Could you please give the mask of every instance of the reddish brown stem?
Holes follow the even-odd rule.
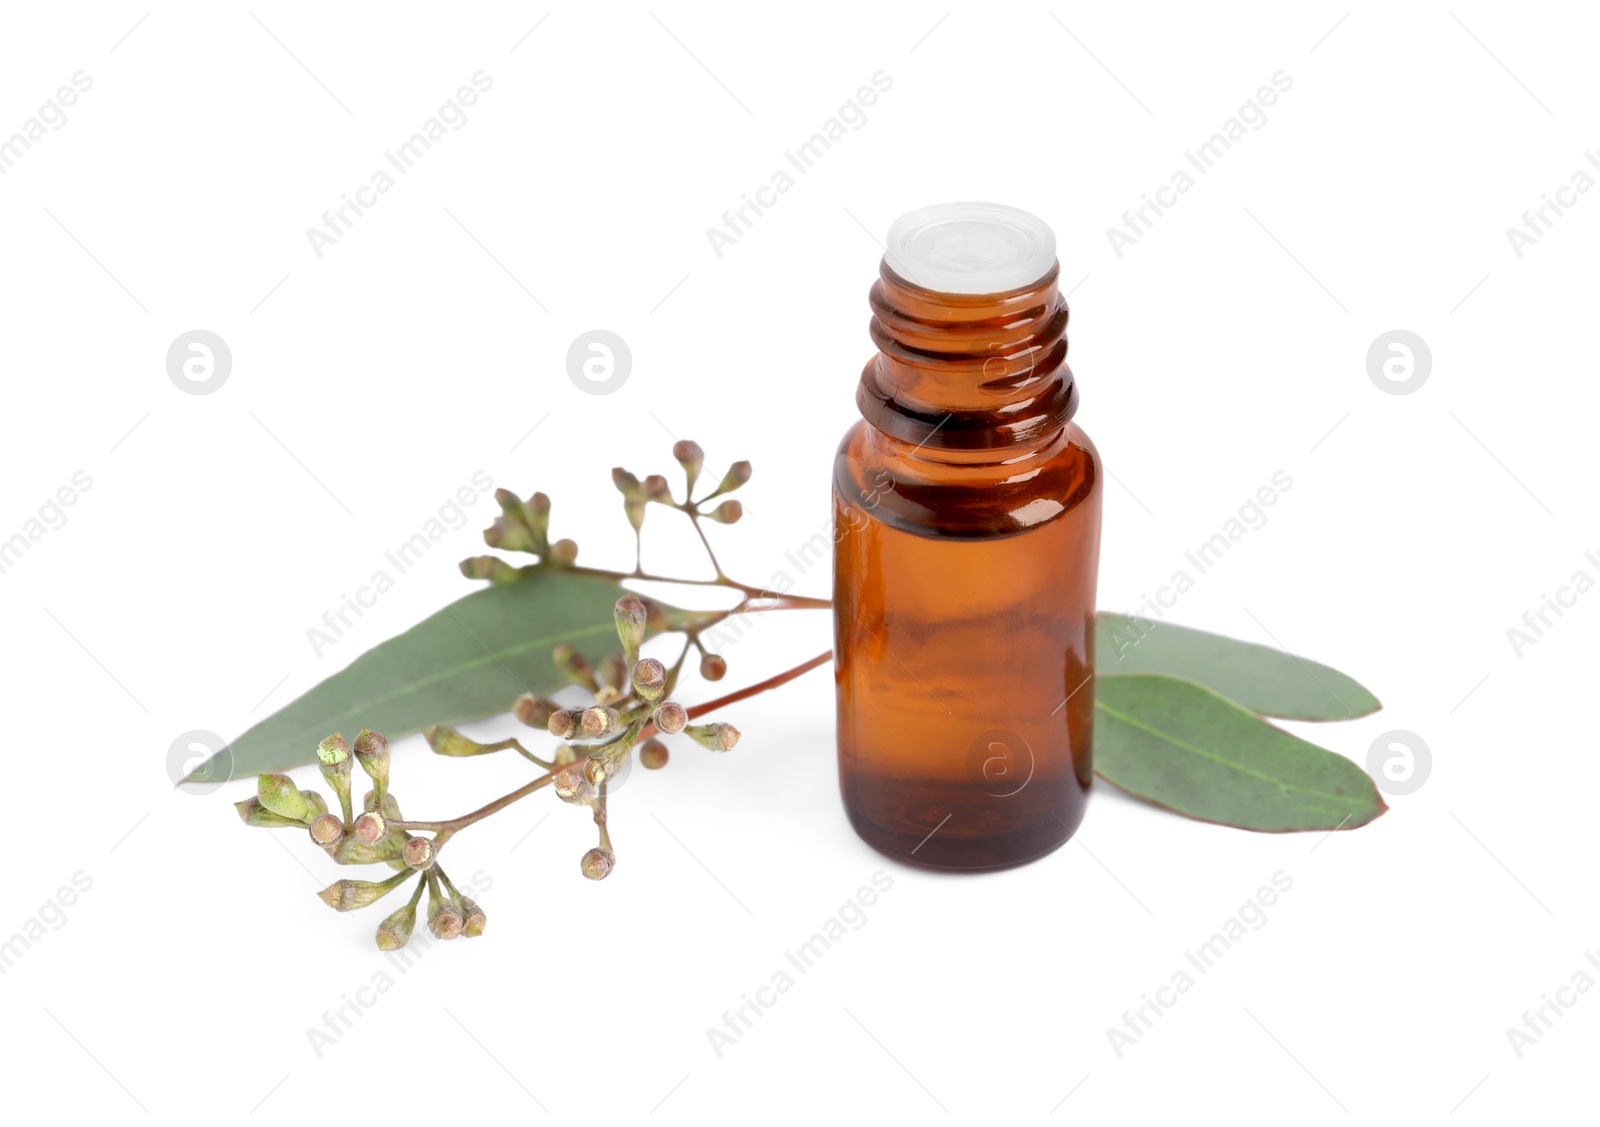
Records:
[[[830,660],[832,656],[831,649],[793,668],[761,682],[733,692],[715,700],[692,707],[687,710],[691,720],[716,709],[742,700],[780,686],[796,678]]]
[[[799,665],[756,684],[751,685],[716,699],[687,709],[688,716],[691,720],[724,706],[744,700],[782,685],[806,673],[831,659],[831,649]],[[646,725],[640,734],[641,740],[657,733],[656,726],[652,723]]]

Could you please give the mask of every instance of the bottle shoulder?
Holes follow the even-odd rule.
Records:
[[[885,440],[863,421],[846,431],[836,453],[833,485],[839,504],[860,509],[893,526],[925,535],[956,537],[987,537],[1017,534],[1059,518],[1088,504],[1098,509],[1103,471],[1098,450],[1078,423],[1067,423],[1052,441],[1035,450],[974,452],[955,462],[946,451],[933,458],[904,444]]]

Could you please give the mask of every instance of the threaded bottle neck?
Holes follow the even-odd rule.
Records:
[[[880,351],[863,370],[856,401],[862,415],[877,431],[925,450],[978,451],[1042,445],[1069,422],[1077,406],[1076,388],[1066,360],[1068,308],[1058,289],[1059,264],[1033,285],[1000,294],[942,294],[911,285],[884,264],[870,294],[872,339]]]

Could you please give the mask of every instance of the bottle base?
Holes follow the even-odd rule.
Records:
[[[1024,827],[1002,834],[989,834],[977,837],[948,833],[955,815],[929,832],[909,833],[882,826],[862,818],[847,806],[846,811],[852,827],[860,838],[881,854],[910,866],[945,872],[983,873],[1018,867],[1041,859],[1057,850],[1071,839],[1083,817],[1082,807],[1061,817],[1050,815],[1043,823]]]

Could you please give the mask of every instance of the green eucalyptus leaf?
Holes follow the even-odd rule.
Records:
[[[1273,832],[1356,828],[1378,817],[1387,809],[1372,780],[1353,762],[1270,725],[1246,709],[1199,684],[1167,676],[1123,675],[1096,679],[1094,750],[1097,773],[1121,790],[1188,817],[1245,829]]]
[[[463,597],[398,636],[385,641],[245,733],[213,757],[230,779],[315,762],[318,742],[336,730],[351,738],[365,726],[395,739],[434,724],[454,724],[506,712],[520,693],[550,694],[568,682],[551,661],[551,648],[568,642],[594,661],[619,647],[613,608],[623,589],[609,579],[558,570],[532,570],[515,583],[489,586]],[[191,774],[191,781],[215,778],[210,760]]]
[[[1343,720],[1375,712],[1382,706],[1375,696],[1355,680],[1328,666],[1273,648],[1173,624],[1102,611],[1096,615],[1096,680],[1126,675],[1163,675],[1189,680],[1206,686],[1261,715],[1300,720]]]

